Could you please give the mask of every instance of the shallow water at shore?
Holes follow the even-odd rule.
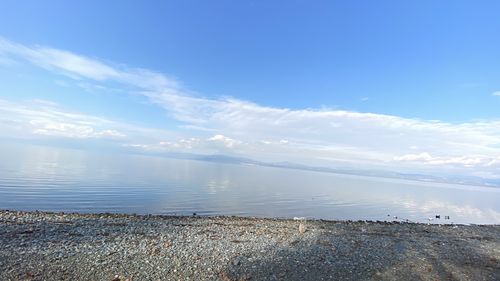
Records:
[[[2,146],[0,149],[5,160],[0,163],[0,209],[38,210],[74,212],[98,212],[188,215],[194,213],[201,215],[234,215],[268,217],[303,217],[324,219],[379,220],[407,220],[418,222],[500,224],[500,189],[347,175],[255,166],[227,164],[134,155],[88,153],[80,151],[31,146]],[[440,220],[434,217],[440,213]],[[451,216],[445,221],[444,216]]]

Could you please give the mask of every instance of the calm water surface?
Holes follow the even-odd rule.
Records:
[[[419,182],[402,180],[344,175],[276,168],[227,164],[144,156],[105,153],[101,154],[72,150],[20,145],[0,144],[0,209],[64,211],[69,212],[110,212],[168,214],[188,215],[194,212],[201,215],[240,215],[274,217],[300,217],[330,219],[348,219],[393,220],[395,215],[400,219],[424,222],[437,214],[450,216],[450,220],[433,220],[432,223],[443,222],[500,224],[500,189],[481,187]]]

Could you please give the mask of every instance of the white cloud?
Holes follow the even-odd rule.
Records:
[[[500,156],[500,120],[489,120],[460,123],[450,123],[432,120],[421,120],[381,114],[325,109],[304,109],[298,110],[263,106],[247,101],[230,98],[211,99],[198,96],[185,89],[177,80],[157,72],[108,63],[98,59],[77,55],[66,51],[40,46],[29,47],[0,38],[0,58],[23,60],[44,68],[73,78],[77,84],[92,88],[106,87],[106,83],[120,84],[123,91],[139,94],[150,102],[163,108],[171,117],[181,123],[177,132],[134,127],[101,118],[91,118],[79,114],[57,110],[48,105],[37,105],[48,107],[35,113],[31,108],[17,106],[10,110],[3,106],[3,110],[24,118],[8,118],[8,114],[0,115],[0,123],[12,130],[16,127],[26,128],[26,122],[38,120],[37,127],[31,128],[32,133],[56,135],[62,137],[82,136],[87,137],[125,139],[132,147],[166,151],[187,151],[199,153],[236,153],[260,160],[293,161],[316,165],[326,165],[349,162],[370,165],[393,167],[400,169],[414,165],[450,168],[462,167],[467,171],[489,175],[498,174],[497,163]]]
[[[167,149],[169,151],[193,152],[197,152],[199,148],[202,141],[201,139],[191,137],[193,138],[182,138],[176,141],[162,141],[159,143],[160,147],[156,147],[163,150],[163,149]]]
[[[126,141],[132,139],[144,141],[158,140],[168,137],[176,136],[176,134],[162,130],[153,129],[138,127],[104,118],[68,111],[62,108],[57,104],[49,101],[41,100],[33,100],[26,102],[18,103],[0,100],[0,136],[19,138],[32,138],[39,136],[61,138],[84,139],[104,139],[118,141]]]
[[[11,61],[17,58],[26,60],[34,64],[49,70],[54,70],[77,80],[88,79],[99,81],[113,80],[131,86],[143,89],[167,91],[174,93],[178,92],[179,85],[175,79],[166,77],[166,76],[149,70],[138,68],[128,68],[122,65],[113,66],[98,59],[86,57],[62,50],[41,46],[37,46],[29,47],[24,45],[18,44],[0,37],[0,58]]]
[[[235,140],[231,138],[223,136],[224,135],[216,135],[212,137],[207,139],[208,141],[213,142],[218,142],[222,143],[225,147],[229,148],[233,148],[235,145],[240,144],[241,144],[241,141]]]
[[[24,58],[36,64],[48,69],[55,69],[60,70],[73,77],[92,78],[90,79],[101,80],[118,77],[119,73],[111,67],[96,60],[94,60],[65,51],[37,46],[31,48],[4,39],[0,39],[0,52],[9,54]]]
[[[155,149],[150,146],[151,145],[141,144],[122,144],[122,147],[133,148],[135,148],[147,150],[152,150],[152,149],[154,150]]]
[[[99,136],[99,132],[96,132],[93,127],[79,125],[68,123],[55,122],[47,120],[34,119],[29,122],[33,128],[32,132],[35,134],[51,136],[57,136],[75,138],[91,138]]]
[[[128,144],[124,146],[147,149],[151,151],[164,152],[174,152],[197,153],[205,154],[226,152],[233,153],[235,150],[237,145],[247,145],[240,141],[221,135],[217,135],[207,138],[183,138],[175,140],[165,141],[161,141],[157,143],[145,144]]]
[[[99,130],[87,124],[91,124],[93,123],[83,120],[73,120],[73,123],[57,121],[57,119],[45,118],[29,120],[29,124],[31,125],[32,133],[36,135],[41,135],[61,137],[72,138],[124,138],[126,135],[118,131],[110,129]]]
[[[425,152],[424,153],[416,154],[409,154],[393,158],[395,159],[393,160],[400,161],[428,161],[433,159],[433,158],[429,153]]]
[[[314,110],[294,110],[264,107],[251,103],[233,99],[215,100],[187,97],[173,97],[160,95],[155,97],[161,105],[179,120],[199,126],[204,128],[221,132],[229,132],[238,138],[248,140],[277,138],[315,145],[327,145],[331,144],[356,146],[380,151],[397,152],[406,152],[408,147],[414,147],[416,142],[421,150],[433,150],[440,148],[445,153],[455,154],[465,149],[485,153],[499,152],[494,147],[500,143],[500,121],[453,124],[443,122],[409,119],[386,115],[335,110],[330,111]]]
[[[429,165],[439,166],[446,165],[455,165],[462,166],[468,168],[485,167],[489,167],[496,166],[500,167],[498,159],[500,159],[500,157],[497,158],[489,156],[483,156],[479,155],[454,157],[432,157],[428,152],[424,152],[419,154],[407,154],[402,156],[398,156],[394,158],[395,161],[410,162],[419,163]]]
[[[112,137],[119,138],[126,137],[126,135],[118,131],[114,130],[109,130],[110,129],[106,130],[100,131],[96,134],[99,136],[106,137]]]
[[[495,92],[491,95],[496,96],[500,97],[500,91],[497,91]]]

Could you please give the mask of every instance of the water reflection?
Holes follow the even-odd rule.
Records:
[[[284,217],[304,217],[330,219],[349,219],[392,220],[394,216],[413,221],[425,222],[436,214],[449,215],[452,221],[458,223],[500,223],[500,189],[431,183],[423,183],[393,179],[374,178],[254,166],[235,165],[131,155],[88,153],[80,151],[41,147],[0,144],[0,152],[4,160],[0,162],[0,208],[9,209],[96,212],[159,213],[166,214],[212,214]],[[431,223],[449,221],[435,220]]]
[[[475,218],[475,220],[483,222],[489,221],[500,222],[500,213],[491,208],[481,208],[468,205],[456,205],[452,203],[433,200],[431,200],[424,202],[417,202],[410,200],[400,202],[403,207],[409,210],[418,210],[417,214],[427,214],[430,219],[434,220],[436,214],[441,215],[441,219],[445,219],[445,216],[450,216],[450,221],[447,223],[454,223],[455,221],[466,222],[468,218]]]

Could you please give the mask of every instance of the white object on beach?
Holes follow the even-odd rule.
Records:
[[[299,226],[299,231],[302,235],[306,230],[306,227],[304,223],[300,223]]]

